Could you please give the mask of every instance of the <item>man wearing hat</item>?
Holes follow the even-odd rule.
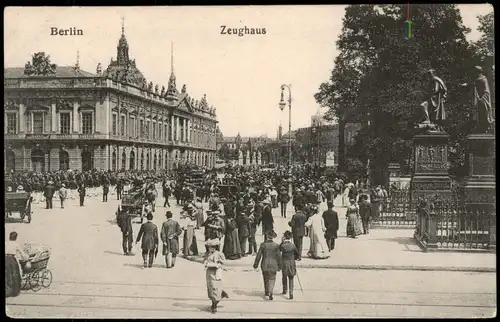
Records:
[[[46,200],[46,209],[51,209],[53,208],[52,203],[52,199],[54,195],[55,191],[54,184],[53,186],[53,181],[49,181],[47,185],[44,190],[44,196]]]
[[[262,202],[263,206],[262,213],[262,220],[261,218],[262,226],[262,234],[264,234],[267,232],[273,231],[274,227],[274,220],[272,214],[271,203],[269,200],[265,199]]]
[[[64,202],[67,198],[68,194],[68,190],[66,189],[66,185],[63,183],[61,187],[58,192],[61,204],[61,208],[64,209]]]
[[[177,255],[179,252],[179,237],[182,233],[182,230],[178,222],[173,219],[173,215],[171,211],[167,211],[166,216],[167,220],[162,224],[161,232],[160,236],[163,243],[163,249],[162,253],[165,257],[166,267],[169,268],[174,267]]]
[[[291,228],[294,243],[297,248],[298,252],[297,260],[300,261],[302,252],[303,239],[306,234],[306,230],[305,223],[307,222],[308,218],[304,210],[304,204],[298,204],[296,213],[292,217],[288,224]]]
[[[206,240],[216,239],[220,241],[223,236],[224,236],[225,228],[224,222],[222,218],[220,218],[220,211],[214,210],[207,213],[209,218],[202,224],[205,228],[204,235]]]
[[[281,270],[281,253],[279,245],[272,240],[277,237],[276,233],[273,231],[268,231],[265,235],[265,240],[260,246],[253,266],[256,270],[261,262],[261,269],[264,283],[265,295],[269,297],[269,300],[273,300],[273,292],[275,284],[276,278],[276,273]]]
[[[294,277],[296,274],[296,266],[295,259],[298,258],[298,250],[291,240],[293,236],[290,231],[285,231],[280,247],[282,262],[282,276],[283,292],[282,294],[286,295],[289,289],[289,298],[293,300]]]
[[[153,263],[153,261],[158,249],[159,240],[158,235],[158,229],[156,225],[152,222],[153,218],[153,214],[148,212],[147,217],[147,222],[141,225],[136,241],[136,244],[142,239],[141,249],[144,262],[144,268],[148,267],[151,268]]]

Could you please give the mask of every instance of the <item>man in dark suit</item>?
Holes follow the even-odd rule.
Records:
[[[261,268],[264,282],[265,294],[267,296],[269,296],[269,300],[273,300],[273,292],[275,284],[276,278],[276,273],[281,270],[281,252],[278,244],[272,240],[277,237],[276,233],[273,231],[268,231],[265,236],[266,240],[260,245],[253,267],[257,269],[261,261]]]
[[[363,229],[363,234],[368,234],[369,232],[369,227],[372,214],[372,206],[370,202],[367,195],[364,194],[360,196],[361,201],[359,203],[359,211],[362,223]]]
[[[324,211],[322,217],[323,217],[326,229],[325,234],[325,238],[330,252],[335,248],[335,239],[337,238],[337,234],[339,227],[338,213],[333,210],[333,202],[329,201],[327,204],[328,210]]]
[[[44,196],[46,200],[46,209],[52,209],[52,202],[55,191],[54,185],[52,181],[49,181],[47,186],[45,188],[44,192]]]
[[[84,206],[84,202],[86,194],[86,189],[84,183],[80,183],[79,187],[78,188],[78,192],[79,196],[80,206]]]
[[[162,224],[161,233],[161,237],[163,244],[163,255],[165,255],[166,268],[171,268],[175,266],[176,258],[179,252],[179,237],[182,233],[182,230],[178,222],[174,220],[172,212],[168,211],[166,213],[167,220]]]
[[[149,267],[151,269],[155,255],[158,249],[159,239],[157,226],[152,222],[153,218],[152,213],[147,213],[147,223],[142,224],[136,240],[136,245],[142,238],[142,244],[141,244],[143,260],[144,260],[144,268]]]
[[[293,234],[289,231],[285,231],[280,247],[282,262],[282,276],[283,292],[282,294],[286,295],[289,289],[289,298],[293,300],[294,277],[296,274],[296,265],[295,260],[298,256],[298,251],[295,245],[291,241]]]
[[[308,218],[304,211],[304,204],[297,204],[297,211],[292,218],[288,224],[292,230],[293,239],[294,243],[297,248],[298,252],[298,257],[296,258],[299,262],[301,260],[303,240],[303,238],[306,234],[305,222],[307,222]]]
[[[241,256],[243,257],[247,256],[246,250],[247,248],[246,247],[249,235],[249,218],[246,213],[247,212],[240,212],[236,218],[236,220],[238,228],[238,234],[241,250]]]
[[[117,214],[117,223],[120,228],[122,232],[122,244],[124,255],[132,255],[133,241],[133,233],[132,218],[131,214],[127,211],[119,208]]]

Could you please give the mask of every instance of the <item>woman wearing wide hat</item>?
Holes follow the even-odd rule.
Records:
[[[223,264],[225,260],[225,255],[216,249],[220,246],[220,241],[217,239],[210,239],[204,243],[208,249],[205,255],[204,266],[205,264],[206,274],[207,290],[208,298],[212,301],[211,310],[212,313],[216,313],[218,304],[222,298],[229,298],[226,292],[222,290],[222,276]]]

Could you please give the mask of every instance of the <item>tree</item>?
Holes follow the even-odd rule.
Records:
[[[363,143],[357,145],[358,151],[349,151],[363,159],[370,158],[371,164],[384,168],[392,161],[411,160],[411,147],[409,143],[413,134],[411,124],[416,122],[415,116],[418,106],[426,98],[422,93],[427,81],[424,72],[430,68],[434,68],[447,85],[449,92],[449,99],[446,106],[448,120],[445,129],[450,135],[453,143],[460,141],[466,133],[468,109],[468,93],[463,92],[458,85],[469,77],[473,69],[473,52],[464,35],[470,31],[463,26],[459,10],[455,5],[443,4],[414,5],[412,11],[413,35],[410,39],[405,35],[406,5],[373,5],[351,6],[347,8],[342,33],[337,43],[340,53],[336,60],[330,81],[321,85],[319,93],[315,95],[317,102],[330,108],[328,116],[337,115],[339,119],[362,120],[368,121],[356,139]],[[343,153],[339,145],[339,154]]]
[[[232,152],[229,148],[229,146],[225,143],[223,143],[221,147],[217,152],[217,156],[221,159],[226,161],[232,159]]]
[[[45,56],[45,52],[37,52],[32,57],[32,62],[28,61],[25,66],[24,74],[29,76],[33,75],[40,76],[46,76],[55,75],[57,65],[51,63],[50,59],[50,55]]]

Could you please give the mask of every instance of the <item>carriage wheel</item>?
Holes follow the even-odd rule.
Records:
[[[41,281],[41,277],[39,273],[40,272],[34,272],[31,276],[29,280],[30,284],[30,288],[35,292],[39,291],[42,287]]]
[[[29,278],[28,276],[24,276],[21,281],[21,288],[22,290],[26,290],[29,289]]]
[[[46,269],[45,269],[42,274],[41,279],[41,283],[44,288],[48,288],[51,285],[52,281],[52,274],[50,270]]]

